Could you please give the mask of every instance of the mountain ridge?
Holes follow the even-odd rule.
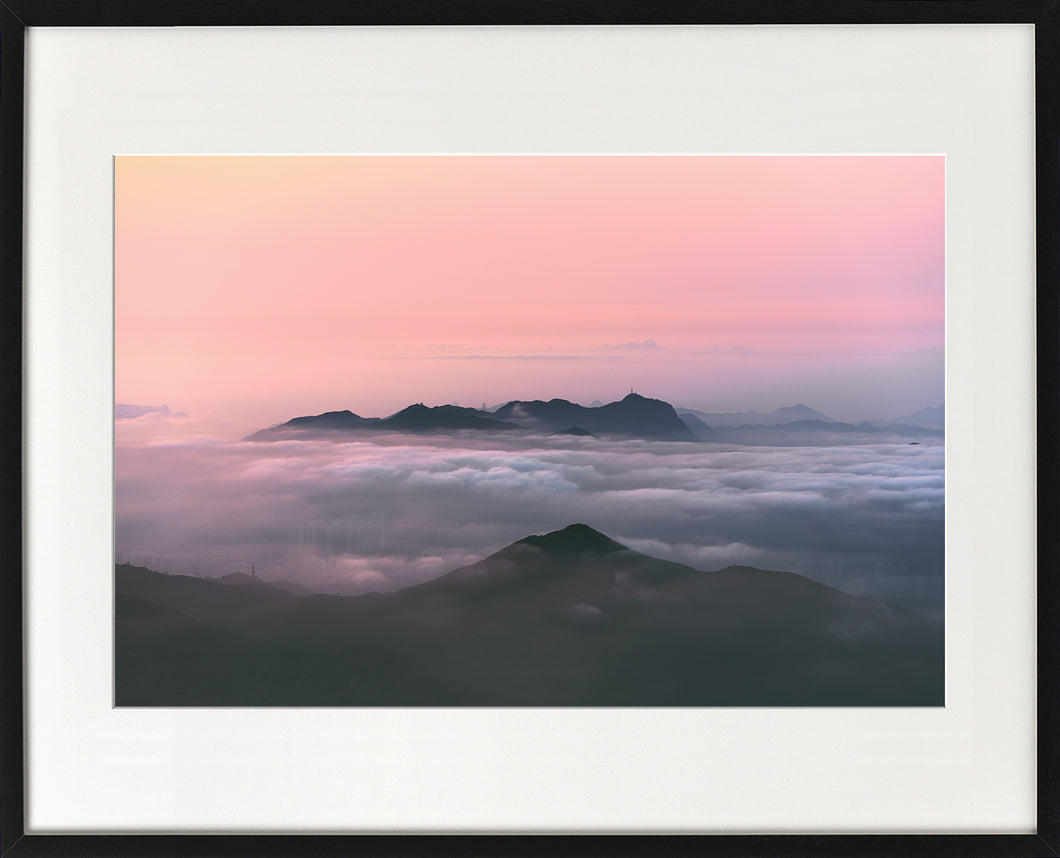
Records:
[[[755,411],[710,413],[688,408],[678,408],[678,415],[691,414],[712,428],[775,425],[804,420],[818,420],[824,422],[840,422],[801,403],[790,406],[783,406],[772,412],[764,413]]]
[[[417,586],[382,595],[342,596],[303,595],[158,573],[121,565],[116,570],[116,695],[119,705],[471,705],[488,706],[943,705],[944,641],[940,625],[908,611],[844,593],[793,573],[732,566],[710,573],[638,553],[587,524],[577,524],[520,539],[474,563]]]
[[[562,399],[524,401],[512,400],[491,411],[451,405],[427,406],[422,403],[412,404],[385,418],[365,418],[347,409],[297,417],[247,436],[246,440],[262,441],[367,430],[409,432],[448,432],[469,430],[515,432],[537,432],[546,434],[697,442],[701,439],[681,420],[670,403],[631,393],[621,400],[594,407],[587,407]]]

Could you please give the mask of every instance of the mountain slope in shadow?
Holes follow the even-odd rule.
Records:
[[[458,685],[436,680],[394,652],[381,647],[359,646],[328,652],[310,651],[292,644],[257,638],[226,628],[212,626],[158,604],[118,594],[116,601],[115,703],[119,706],[336,706],[378,705],[382,699],[389,705],[459,705],[471,699]]]
[[[583,523],[520,540],[482,560],[405,591],[356,597],[300,596],[163,575],[132,567],[118,567],[117,689],[119,705],[413,705],[562,706],[943,705],[944,651],[941,625],[904,609],[848,595],[791,573],[732,567],[711,573],[637,553]]]

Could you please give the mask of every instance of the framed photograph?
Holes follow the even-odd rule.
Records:
[[[1057,855],[1056,726],[1056,505],[1059,17],[1043,3],[739,5],[598,8],[574,4],[260,8],[172,4],[160,9],[42,2],[2,10],[0,45],[9,390],[24,419],[10,434],[11,574],[4,579],[3,854],[734,854]]]
[[[335,156],[116,156],[115,161],[115,702],[117,706],[944,706],[944,156],[418,155]],[[764,406],[779,390],[798,401],[775,409],[709,412],[691,408]],[[145,404],[160,383],[182,409]]]

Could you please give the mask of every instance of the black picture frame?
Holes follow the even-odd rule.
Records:
[[[1060,546],[1058,509],[1060,412],[1060,50],[1060,3],[1055,0],[720,0],[618,0],[608,3],[585,0],[322,0],[165,0],[6,0],[0,3],[0,286],[0,393],[3,403],[1,478],[5,514],[0,521],[0,556],[5,559],[0,592],[0,856],[94,856],[523,855],[912,856],[1059,856],[1060,850],[1060,744],[1058,734],[1060,632],[1056,621],[1060,597]],[[38,835],[25,832],[23,616],[22,467],[23,342],[22,303],[24,44],[29,27],[293,25],[755,24],[833,24],[1034,23],[1036,51],[1038,514],[1038,689],[1037,830],[1035,834],[903,835],[486,835]]]

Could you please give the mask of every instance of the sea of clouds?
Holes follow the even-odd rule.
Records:
[[[418,583],[478,560],[523,537],[582,522],[643,553],[709,570],[735,564],[794,571],[852,593],[891,600],[926,610],[941,611],[944,538],[944,454],[942,445],[887,444],[789,448],[549,437],[356,435],[341,440],[235,441],[208,435],[167,435],[156,426],[118,426],[116,452],[116,559],[170,572],[213,576],[252,570],[263,578],[285,578],[315,590],[349,593],[394,590]]]

